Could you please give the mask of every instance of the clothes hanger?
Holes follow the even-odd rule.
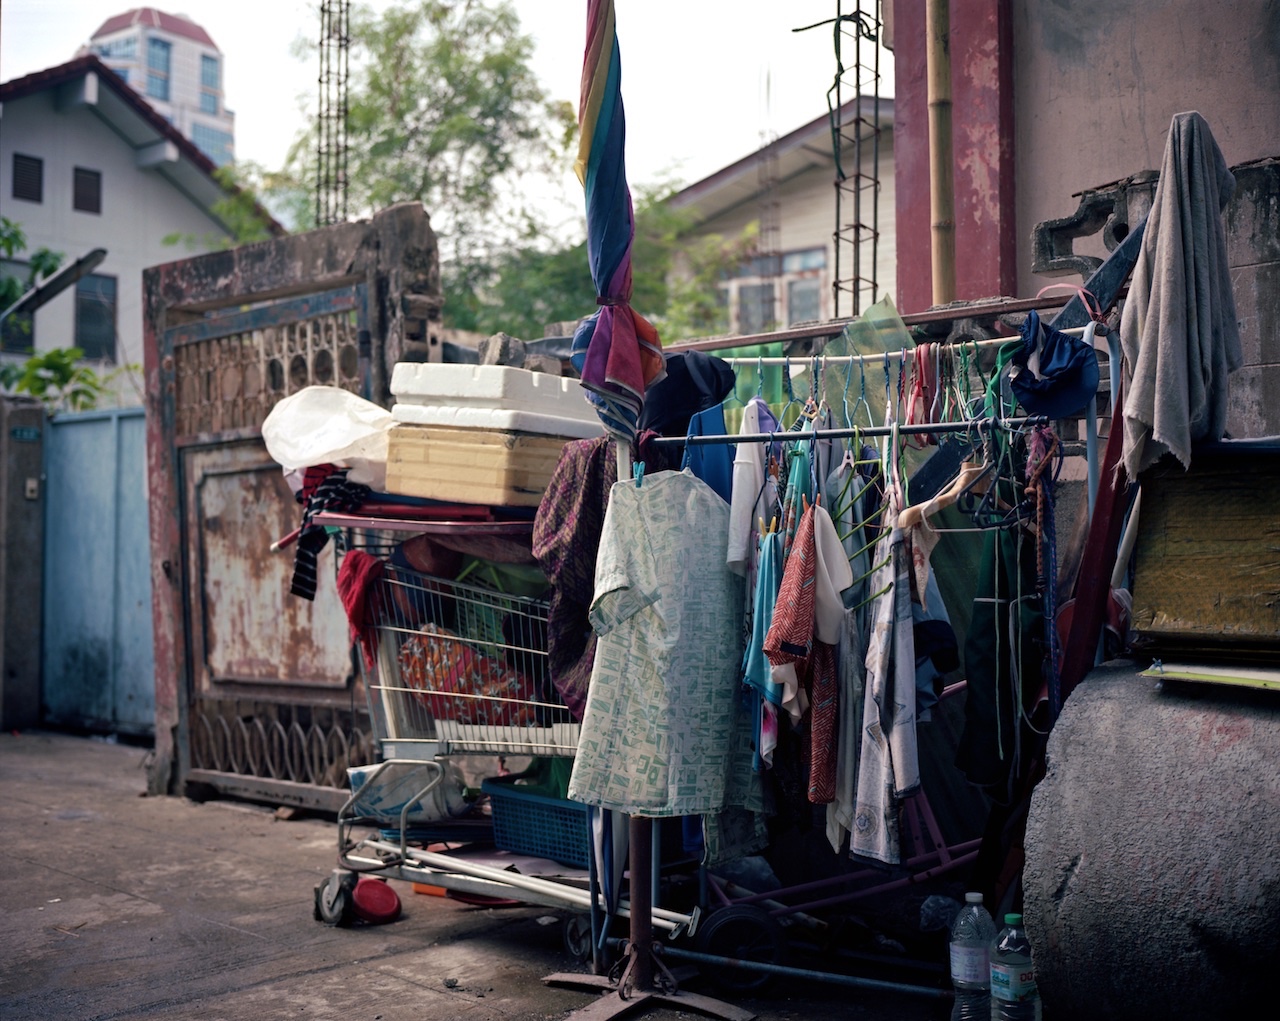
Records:
[[[959,473],[950,486],[926,502],[908,507],[900,513],[897,522],[897,527],[904,530],[913,528],[927,518],[941,510],[956,503],[966,491],[986,493],[990,481],[983,478],[990,472],[991,466],[985,462],[966,461],[961,464]]]

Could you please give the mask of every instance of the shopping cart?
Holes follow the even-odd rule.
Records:
[[[547,665],[547,601],[468,581],[439,578],[387,561],[366,596],[371,621],[372,665],[362,655],[363,681],[382,762],[351,771],[351,794],[338,813],[338,867],[315,888],[315,919],[338,926],[358,917],[354,895],[358,878],[369,875],[434,886],[464,897],[498,899],[567,910],[566,947],[580,959],[594,955],[604,921],[597,901],[590,845],[590,809],[517,782],[524,774],[487,779],[482,785],[491,813],[486,817],[462,795],[457,756],[524,757],[572,757],[580,729],[554,690]],[[395,546],[384,521],[324,514],[325,524],[362,528],[348,537],[347,548],[386,554]],[[520,874],[491,861],[470,860],[465,851],[438,848],[490,843],[499,851],[522,856]],[[697,917],[657,908],[653,924],[670,932],[689,931]],[[413,531],[486,527],[412,524]],[[625,901],[616,915],[630,916]]]

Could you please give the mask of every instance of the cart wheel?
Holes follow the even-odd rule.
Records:
[[[729,959],[774,964],[782,963],[786,948],[783,932],[775,918],[762,908],[749,904],[731,906],[713,911],[699,926],[695,939],[699,952]],[[712,965],[705,968],[709,978],[724,990],[756,992],[762,989],[774,978],[770,973],[751,969]]]
[[[590,917],[582,914],[573,914],[564,921],[563,932],[565,951],[579,964],[584,964],[592,958],[592,938]]]
[[[315,887],[313,915],[314,919],[332,926],[345,927],[351,925],[354,916],[352,896],[357,877],[354,873],[335,869],[329,876]]]

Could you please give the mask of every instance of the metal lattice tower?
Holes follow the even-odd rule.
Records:
[[[347,134],[350,27],[350,0],[322,0],[320,7],[321,21],[320,46],[319,100],[317,127],[316,226],[325,226],[345,222],[348,217],[348,157]]]
[[[855,316],[879,298],[876,270],[879,229],[878,219],[881,63],[881,0],[837,0],[834,36],[837,75],[828,95],[836,169],[833,294],[833,317]],[[843,109],[849,99],[854,100],[851,112]],[[852,150],[851,160],[845,158],[845,150]]]

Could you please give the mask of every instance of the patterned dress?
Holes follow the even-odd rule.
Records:
[[[736,622],[741,612],[741,581],[727,569],[722,542],[728,526],[729,507],[709,486],[686,471],[646,475],[638,488],[632,480],[616,483],[611,491],[597,559],[595,596],[589,616],[599,637],[569,792],[574,800],[635,815],[660,817],[714,813],[724,807],[727,774],[741,767],[733,738],[742,647]]]

